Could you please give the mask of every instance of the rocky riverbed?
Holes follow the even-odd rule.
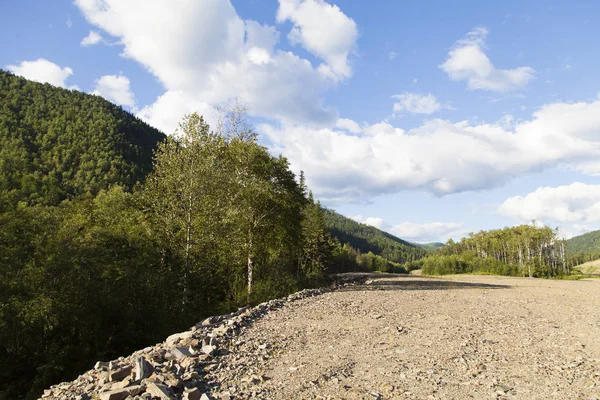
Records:
[[[372,275],[364,284],[343,286],[333,291],[328,289],[304,291],[226,316],[213,317],[199,323],[189,331],[170,336],[165,342],[111,362],[101,362],[73,382],[60,384],[45,392],[44,398],[121,400],[126,399],[426,399],[600,399],[600,280],[556,281],[537,279],[463,276],[435,278],[408,276]]]

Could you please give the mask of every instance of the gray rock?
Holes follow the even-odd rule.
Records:
[[[151,376],[154,371],[153,366],[143,357],[137,357],[135,364],[135,380],[141,380]]]
[[[123,400],[130,396],[136,396],[144,391],[144,387],[139,385],[135,385],[137,386],[132,386],[124,388],[113,390],[99,394],[99,400]]]
[[[169,351],[170,356],[169,358],[177,360],[181,360],[188,357],[192,357],[192,355],[188,349],[189,348],[183,347],[175,347]]]
[[[116,370],[109,369],[109,381],[112,382],[116,381],[120,381],[124,379],[130,375],[134,367],[130,366],[125,366],[127,367],[120,368],[114,369]]]
[[[154,397],[156,397],[161,400],[170,400],[175,399],[175,397],[171,395],[170,391],[168,387],[168,386],[160,384],[150,383],[147,388],[146,391],[152,395]]]
[[[109,363],[107,362],[99,361],[95,364],[94,369],[95,370],[104,370],[108,369]]]

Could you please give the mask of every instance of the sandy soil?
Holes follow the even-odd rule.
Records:
[[[220,367],[206,377],[212,381],[214,395],[225,396],[228,391],[234,398],[311,399],[319,398],[343,399],[484,399],[507,398],[530,399],[600,399],[600,280],[556,281],[539,279],[462,276],[435,279],[415,276],[380,276],[361,285],[290,303],[258,320],[243,332],[229,354],[220,358]]]

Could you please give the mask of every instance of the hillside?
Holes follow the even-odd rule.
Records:
[[[99,190],[118,184],[127,188],[142,180],[151,169],[153,152],[158,142],[165,138],[164,134],[148,125],[120,107],[97,96],[30,81],[0,69],[0,204],[0,209],[20,201],[32,204],[56,205],[62,201],[86,193],[96,194]]]
[[[326,226],[332,236],[336,237],[342,244],[349,243],[353,248],[358,249],[363,253],[373,252],[374,254],[379,255],[392,262],[403,263],[413,261],[422,258],[428,252],[416,244],[414,244],[403,240],[395,236],[371,226],[357,222],[338,213],[329,209],[324,209],[324,214]]]
[[[438,242],[430,242],[432,243],[419,244],[417,245],[427,250],[433,251],[438,249],[444,247],[444,243]]]
[[[579,235],[567,240],[566,243],[567,253],[569,256],[579,254],[600,254],[600,230],[598,230]]]

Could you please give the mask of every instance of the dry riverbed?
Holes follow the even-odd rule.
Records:
[[[439,278],[384,275],[370,279],[368,283],[288,303],[255,321],[235,338],[229,353],[219,357],[218,366],[205,376],[215,397],[289,399],[341,398],[350,399],[402,398],[415,399],[483,399],[506,398],[533,399],[600,399],[600,280],[558,281],[539,279],[462,276]]]

